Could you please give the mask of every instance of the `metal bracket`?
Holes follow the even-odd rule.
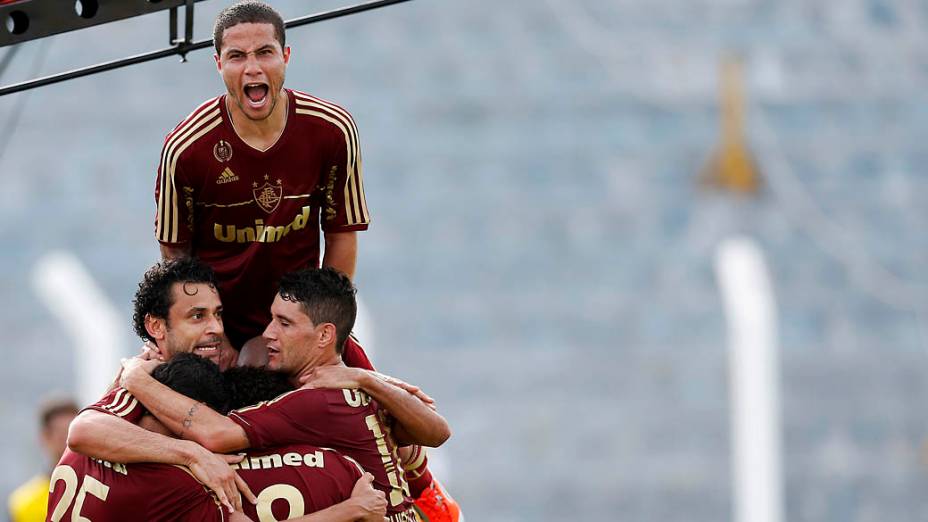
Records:
[[[183,39],[178,38],[179,19],[178,12],[179,6],[171,7],[169,15],[169,44],[176,47],[181,58],[181,62],[187,62],[186,56],[193,42],[194,22],[194,0],[185,0],[185,30]]]

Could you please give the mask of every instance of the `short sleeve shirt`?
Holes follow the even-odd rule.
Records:
[[[143,405],[123,387],[115,387],[95,403],[85,408],[85,410],[93,410],[122,418],[134,424],[138,425],[144,415],[147,411]]]
[[[231,122],[224,95],[205,102],[167,135],[163,148],[155,190],[157,209],[155,225],[157,239],[164,245],[185,246],[215,270],[218,279],[227,333],[235,346],[261,333],[270,319],[269,309],[282,274],[304,268],[320,266],[320,232],[343,232],[365,230],[370,222],[364,191],[358,130],[350,114],[337,105],[301,92],[287,89],[288,115],[284,131],[276,143],[264,152],[253,148],[238,137]]]
[[[243,428],[253,449],[293,444],[309,444],[331,448],[354,460],[374,476],[374,487],[387,493],[388,514],[398,513],[410,508],[409,494],[397,456],[396,447],[385,419],[385,414],[378,404],[362,391],[345,389],[299,389],[267,402],[231,412],[229,417]]]
[[[94,459],[66,450],[51,478],[47,520],[77,520],[79,516],[96,522],[123,522],[127,520],[145,520],[151,522],[217,522],[225,520],[224,511],[208,490],[193,477],[188,470],[181,467],[162,464],[138,464],[124,465]]]
[[[360,467],[333,450],[309,445],[290,445],[262,450],[251,450],[247,452],[243,461],[232,466],[246,483],[258,499],[257,505],[243,502],[243,511],[253,520],[266,520],[269,513],[278,521],[318,511],[348,499],[356,482],[361,476]]]

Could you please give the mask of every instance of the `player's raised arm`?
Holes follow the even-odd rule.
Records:
[[[200,444],[211,451],[224,453],[249,447],[248,439],[243,429],[227,417],[201,403],[174,391],[152,378],[149,374],[157,365],[157,361],[142,361],[135,359],[127,359],[123,364],[122,385],[131,393],[156,417],[170,430],[180,437]]]
[[[127,464],[142,462],[170,464],[184,466],[190,469],[198,480],[216,493],[219,498],[228,504],[231,500],[238,502],[236,474],[227,464],[241,461],[241,456],[222,456],[216,455],[194,442],[171,438],[142,428],[115,415],[93,410],[84,410],[71,424],[68,436],[68,447],[73,451],[94,458]]]
[[[190,458],[192,444],[188,441],[173,439],[143,429],[116,416],[92,410],[84,410],[71,424],[68,436],[68,447],[73,451],[95,458],[121,463],[152,462],[174,464],[182,464]]]
[[[376,373],[364,369],[330,365],[315,368],[302,379],[305,388],[361,389],[372,397],[396,419],[397,423],[393,431],[394,438],[401,444],[415,444],[433,447],[437,447],[444,443],[451,435],[450,427],[445,419],[415,395],[378,377]]]

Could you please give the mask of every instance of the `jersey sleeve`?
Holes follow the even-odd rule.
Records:
[[[193,190],[185,178],[181,155],[177,150],[177,133],[171,133],[166,139],[163,147],[159,164],[155,189],[156,210],[155,225],[155,232],[157,240],[164,244],[179,244],[188,243],[191,239],[193,227],[193,211],[194,197]]]
[[[346,365],[350,367],[359,368],[376,371],[374,367],[360,343],[353,335],[349,335],[345,342],[344,352],[343,350],[342,358]]]
[[[97,402],[85,408],[85,410],[93,410],[122,418],[136,425],[140,422],[146,411],[143,405],[132,395],[125,389],[121,387],[116,387]]]
[[[364,189],[362,170],[362,162],[358,132],[353,118],[343,109],[333,105],[331,109],[334,123],[340,132],[334,132],[326,171],[321,173],[324,187],[324,199],[322,206],[321,227],[324,232],[342,232],[367,230],[370,220]]]
[[[228,417],[241,426],[249,439],[249,447],[259,449],[275,446],[304,443],[317,444],[321,443],[323,432],[313,425],[313,418],[323,418],[327,405],[324,393],[312,393],[317,390],[297,390],[283,395],[272,401],[263,402],[253,406],[230,412]]]

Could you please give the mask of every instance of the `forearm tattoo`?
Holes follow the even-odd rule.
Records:
[[[192,405],[188,411],[186,418],[182,422],[182,427],[180,433],[177,435],[182,438],[187,430],[192,426],[193,421],[193,417],[201,404],[198,402]]]

